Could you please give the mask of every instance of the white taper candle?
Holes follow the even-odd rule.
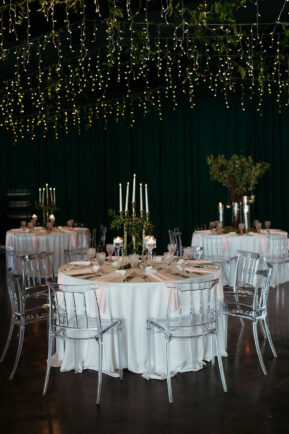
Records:
[[[133,177],[133,185],[132,198],[132,202],[135,203],[135,198],[136,182],[136,174],[134,174]]]
[[[128,211],[128,207],[129,191],[129,182],[127,182],[126,195],[125,209],[126,213]]]
[[[53,188],[53,200],[55,206],[56,204],[56,188]]]
[[[148,187],[146,183],[145,185],[145,196],[146,210],[147,214],[149,212],[148,197]]]
[[[123,184],[119,183],[119,211],[121,212],[123,211],[122,206],[122,185]]]
[[[142,183],[140,183],[140,211],[143,211],[143,196],[142,187]]]

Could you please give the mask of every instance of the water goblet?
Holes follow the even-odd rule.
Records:
[[[259,234],[261,232],[262,224],[263,223],[258,222],[256,225],[256,229]]]
[[[139,261],[139,254],[130,254],[128,258],[129,260],[129,262],[131,266],[131,268],[135,269],[136,268],[137,268]]]
[[[244,223],[240,223],[239,225],[239,229],[242,236],[245,228],[245,224]]]
[[[187,247],[185,248],[184,249],[184,253],[183,255],[186,260],[189,260],[193,258],[193,248],[191,247]]]
[[[21,221],[21,229],[24,231],[26,228],[26,221]]]
[[[257,225],[259,222],[258,218],[257,220],[256,218],[254,221],[254,226],[256,229],[257,231]]]
[[[174,258],[172,253],[170,252],[164,252],[164,258],[167,265],[167,269],[169,269],[170,264],[172,263]]]
[[[115,250],[115,246],[112,244],[107,244],[106,246],[106,250],[109,256],[109,260],[111,263],[112,259],[112,256]]]
[[[87,254],[88,260],[89,260],[91,265],[93,265],[92,261],[93,257],[94,259],[96,254],[96,249],[94,248],[88,248],[87,250]]]
[[[98,252],[100,253],[96,253],[96,258],[97,262],[101,268],[101,266],[102,266],[106,259],[106,253],[104,252]]]
[[[268,233],[269,233],[269,230],[271,226],[271,221],[265,221],[265,227]]]
[[[168,247],[168,252],[172,253],[174,255],[176,254],[177,246],[178,245],[174,244],[170,243],[172,244],[168,244],[167,249]]]

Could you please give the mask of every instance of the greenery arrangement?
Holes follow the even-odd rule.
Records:
[[[112,229],[124,231],[124,227],[128,235],[127,246],[127,253],[137,253],[141,254],[143,250],[143,234],[148,235],[153,235],[154,226],[148,221],[143,217],[136,215],[135,216],[124,213],[121,215],[113,209],[109,209],[108,214],[112,219],[110,227]],[[135,237],[135,249],[133,243],[133,237]]]
[[[289,23],[284,19],[289,6],[287,0],[271,22],[262,23],[259,7],[260,0],[199,0],[195,2],[170,0],[105,0],[5,0],[0,7],[0,70],[2,81],[0,92],[0,126],[13,133],[15,143],[29,134],[32,138],[45,137],[51,129],[57,138],[61,129],[68,133],[71,127],[81,128],[82,120],[89,127],[98,119],[119,121],[125,118],[134,126],[136,110],[142,110],[145,116],[152,108],[162,120],[164,101],[176,109],[180,99],[187,98],[191,108],[195,108],[195,94],[199,88],[208,88],[212,96],[223,94],[226,105],[229,109],[229,94],[242,93],[241,106],[245,111],[247,96],[258,99],[257,109],[262,116],[263,95],[275,93],[279,113],[288,103],[288,65]],[[248,6],[255,7],[256,19],[245,23],[238,22],[238,11]]]
[[[255,163],[251,156],[246,157],[241,155],[233,154],[230,159],[226,159],[223,155],[217,155],[216,157],[212,155],[207,155],[207,162],[209,166],[209,171],[211,180],[219,182],[228,189],[230,197],[232,203],[241,201],[242,196],[251,195],[259,180],[266,172],[270,168],[270,164],[263,161]]]

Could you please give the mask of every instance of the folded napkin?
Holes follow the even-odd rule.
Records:
[[[70,270],[66,270],[65,273],[66,274],[70,276],[80,275],[93,274],[96,272],[91,268],[93,267],[86,267],[84,268],[75,268]]]
[[[90,265],[90,261],[87,261],[84,260],[80,261],[74,261],[69,263],[69,265],[75,265],[84,266],[88,266]]]

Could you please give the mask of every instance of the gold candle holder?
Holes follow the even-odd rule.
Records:
[[[146,221],[149,222],[149,217],[150,213],[148,212],[144,213],[146,214]]]

